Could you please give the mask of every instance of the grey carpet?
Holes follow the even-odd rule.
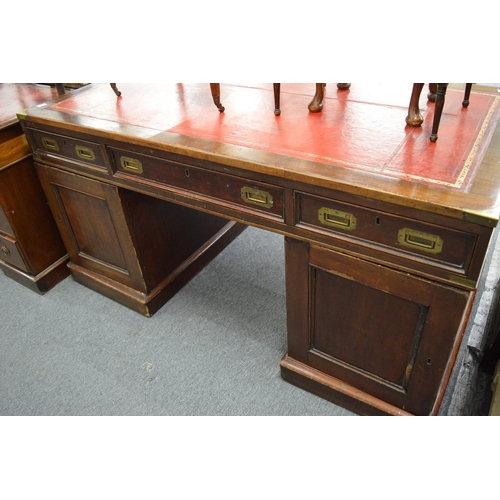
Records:
[[[286,325],[283,248],[283,237],[254,228],[249,228],[151,318],[146,318],[92,291],[68,278],[42,297],[0,274],[0,415],[322,415],[329,416],[354,415],[346,410],[287,383],[280,378],[279,362],[286,349]]]

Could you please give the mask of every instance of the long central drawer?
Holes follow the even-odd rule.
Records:
[[[119,149],[110,148],[111,158],[114,163],[115,175],[119,177],[141,179],[158,182],[162,185],[182,190],[189,194],[195,194],[214,201],[218,203],[225,202],[237,208],[243,208],[247,211],[268,215],[277,220],[284,220],[284,189],[267,183],[242,178],[232,175],[197,167],[191,165]]]

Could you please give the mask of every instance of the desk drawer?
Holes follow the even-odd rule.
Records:
[[[17,241],[15,239],[5,236],[0,235],[0,257],[3,261],[24,271],[30,272],[26,265],[19,249],[17,245]]]
[[[444,267],[462,274],[467,274],[478,236],[474,234],[447,227],[393,214],[385,211],[371,209],[348,203],[304,194],[296,193],[296,225],[319,233],[328,234],[370,245],[390,249],[408,257],[415,258],[423,262]]]
[[[224,205],[230,204],[245,208],[245,211],[265,213],[280,220],[284,219],[284,189],[266,183],[243,179],[233,175],[211,171],[206,169],[172,161],[120,150],[111,150],[117,176],[141,178],[177,188],[209,198]]]
[[[73,162],[77,162],[92,170],[107,171],[100,144],[42,131],[34,130],[30,130],[33,139],[36,146],[36,153],[41,154],[49,154],[63,159],[67,159]]]

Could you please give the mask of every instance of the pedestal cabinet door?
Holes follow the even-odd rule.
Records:
[[[99,274],[140,291],[145,291],[145,284],[131,238],[124,207],[117,187],[42,165],[37,164],[40,179],[59,228],[72,263]]]
[[[363,392],[365,398],[373,397],[414,414],[423,415],[436,412],[439,398],[442,394],[472,301],[469,293],[323,248],[286,239],[287,302],[289,339],[289,356],[301,363]]]

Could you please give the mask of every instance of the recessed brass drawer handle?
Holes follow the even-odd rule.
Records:
[[[8,256],[10,254],[10,250],[5,246],[3,246],[1,247],[1,251],[4,255]]]
[[[441,252],[443,245],[443,241],[441,237],[434,235],[406,228],[403,228],[398,233],[398,241],[401,245],[430,253],[436,254]]]
[[[59,146],[56,140],[51,138],[46,137],[42,137],[42,143],[45,148],[54,151],[59,151]]]
[[[75,149],[77,154],[81,159],[89,161],[95,161],[95,155],[94,151],[90,148],[85,146],[77,145],[76,144]]]
[[[322,224],[350,231],[356,229],[356,225],[357,221],[353,214],[337,210],[330,209],[325,207],[318,210],[318,219]]]
[[[142,165],[140,161],[136,159],[123,156],[121,156],[120,161],[121,166],[123,170],[135,173],[141,174],[143,173],[143,169]]]
[[[273,208],[273,197],[269,192],[249,187],[243,187],[241,190],[241,196],[244,201],[251,204],[266,208]]]

